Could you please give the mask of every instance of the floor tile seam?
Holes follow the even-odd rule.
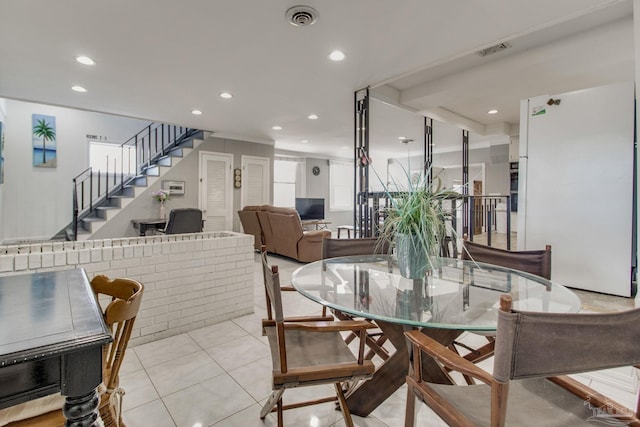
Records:
[[[161,397],[160,396],[160,400],[167,413],[171,419],[175,427],[179,426],[176,420],[173,416],[168,407],[164,401],[165,400]]]
[[[233,337],[227,340],[222,341],[214,344],[211,346],[205,347],[198,342],[196,340],[196,344],[200,347],[199,348],[206,352],[208,348],[212,348],[217,347],[224,344],[228,344],[228,343],[233,341],[236,339],[245,337],[249,336],[253,336],[254,335],[250,333],[244,329],[242,330],[247,333],[243,335],[238,337]]]
[[[174,427],[177,426],[177,423],[166,405],[163,399],[159,396],[158,398],[152,400],[128,409],[122,412],[122,417],[126,422],[127,414],[128,413],[143,407],[143,406],[151,404],[157,401],[161,401],[160,402],[163,406],[171,419],[174,425]]]
[[[178,392],[183,391],[189,388],[203,383],[218,377],[224,374],[231,376],[226,369],[209,354],[205,351],[203,351],[208,358],[214,363],[222,370],[220,372],[212,376],[204,378],[197,382],[186,386],[177,390],[173,391],[165,396],[162,395],[157,388],[157,387],[148,371],[145,370],[146,375],[153,386],[158,396],[162,399],[171,395]]]
[[[145,371],[149,368],[152,368],[159,365],[166,363],[175,359],[171,359],[167,360],[148,366],[145,365],[142,361],[138,355],[138,357],[140,363]],[[198,344],[198,350],[188,353],[183,354],[177,357],[186,357],[194,354],[202,350],[203,350]]]
[[[249,334],[246,335],[242,337],[238,337],[238,339],[243,338],[249,337],[254,339],[256,342],[265,347],[270,350],[270,348],[269,344],[260,339],[260,337],[249,333]],[[215,346],[208,347],[203,349],[216,363],[222,367],[222,365],[216,360],[214,356],[209,353],[208,349],[212,349],[220,347],[217,345],[213,345]],[[236,340],[229,340],[229,341],[225,343],[228,344]],[[237,367],[232,368],[234,369],[238,369],[236,368],[247,365],[245,364],[246,365],[241,365]],[[246,363],[251,363],[254,361]]]
[[[224,418],[209,426],[207,427],[222,427],[222,423],[230,418],[243,411],[247,409],[248,408],[244,408]],[[272,413],[269,413],[265,418],[270,417],[268,418],[273,418]],[[261,410],[262,408],[259,402],[255,402],[260,409]],[[249,408],[254,405],[253,404],[248,407]],[[264,420],[260,420],[263,422],[264,424]]]
[[[142,369],[153,388],[159,399],[163,400],[163,404],[166,408],[166,405],[163,399],[173,394],[184,390],[188,388],[202,383],[217,377],[223,374],[226,374],[230,376],[225,368],[213,358],[210,354],[205,351],[203,351],[205,355],[209,357],[221,370],[218,374],[214,375],[203,380],[180,389],[172,392],[165,396],[162,396],[151,376],[147,368],[141,361]],[[134,409],[144,405],[151,402],[147,402],[129,409],[128,410]],[[181,357],[189,356],[198,352],[198,351],[191,353],[187,354]],[[152,368],[166,362],[162,362],[162,363],[151,366],[148,368]],[[174,419],[174,424],[178,425],[177,424]],[[167,407],[167,411],[169,412]]]
[[[233,366],[232,368],[228,369],[227,369],[214,359],[214,360],[224,371],[224,373],[226,373],[230,375],[230,372],[238,369],[243,368],[251,364],[261,360],[263,358],[258,358],[254,359],[242,364],[237,366]]]
[[[260,407],[260,403],[252,396],[250,392],[243,387],[231,374],[225,371],[228,377],[239,386],[242,391],[248,395],[254,402],[247,406],[239,409],[228,416],[213,423],[208,425],[208,427],[213,427],[217,424],[243,411],[247,409],[256,404]]]

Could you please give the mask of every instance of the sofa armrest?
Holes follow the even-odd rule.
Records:
[[[312,231],[304,232],[302,237],[297,243],[298,255],[297,260],[304,262],[311,262],[319,260],[322,258],[322,242],[324,238],[328,238],[331,236],[331,232],[327,230],[319,230],[317,231]]]

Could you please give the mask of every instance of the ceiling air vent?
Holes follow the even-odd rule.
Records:
[[[289,8],[286,13],[286,17],[288,22],[295,26],[306,26],[311,25],[317,21],[319,14],[314,8],[308,6],[300,5]]]
[[[506,42],[505,42],[487,48],[479,51],[477,53],[482,57],[490,55],[500,51],[502,51],[512,47],[510,43]]]

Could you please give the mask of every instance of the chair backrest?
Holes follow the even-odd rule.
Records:
[[[389,249],[389,245],[387,241],[380,241],[376,238],[339,239],[329,238],[323,239],[322,255],[323,259],[354,255],[387,254]]]
[[[284,327],[284,319],[281,295],[281,289],[279,280],[278,265],[271,266],[268,264],[267,253],[264,245],[261,249],[261,255],[266,298],[267,311],[269,320],[275,320],[275,325],[277,341],[277,348],[272,348],[272,357],[279,360],[280,372],[287,373],[287,360]],[[273,352],[277,351],[277,355]]]
[[[177,209],[172,209],[165,230],[164,229],[165,234],[170,234],[191,233],[202,232],[203,228],[203,218],[201,210],[193,208],[181,208]]]
[[[263,276],[265,291],[268,320],[274,320],[281,323],[284,319],[282,303],[281,290],[279,279],[278,266],[270,266],[268,263],[267,252],[264,244],[261,249],[261,255]]]
[[[530,377],[545,377],[640,364],[640,308],[622,312],[608,313],[552,313],[511,311],[511,296],[502,294],[497,329],[493,375],[499,382]]]
[[[491,247],[468,241],[463,241],[463,247],[461,253],[461,259],[492,264],[504,267],[515,269],[537,275],[547,279],[551,278],[551,246],[548,244],[544,250],[512,251]]]
[[[108,390],[117,388],[119,380],[119,372],[131,334],[135,319],[139,310],[144,289],[142,283],[129,279],[117,279],[111,280],[103,275],[97,275],[91,282],[91,286],[100,304],[102,295],[109,297],[109,301],[103,309],[103,315],[106,323],[111,332],[113,339],[112,343],[103,347],[103,380]],[[101,306],[105,305],[104,301]]]

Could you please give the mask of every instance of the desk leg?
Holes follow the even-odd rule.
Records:
[[[63,414],[67,420],[64,426],[78,426],[97,427],[96,421],[98,416],[99,397],[96,391],[97,386],[102,380],[102,346],[88,348],[63,356],[61,369],[62,381],[61,393],[66,397],[66,402],[63,408]]]
[[[68,396],[63,409],[63,413],[67,421],[66,420],[65,426],[82,426],[99,427],[96,422],[98,415],[97,409],[99,404],[100,399],[95,389],[89,393],[83,396],[74,397]]]
[[[351,413],[362,417],[366,417],[404,384],[408,373],[410,352],[404,334],[404,326],[397,324],[378,321],[376,323],[395,348],[395,352],[377,368],[372,378],[368,381],[364,381],[351,393],[346,398]],[[433,361],[423,356],[423,375],[426,380],[438,383],[451,383],[451,379]],[[444,345],[450,345],[463,331],[425,328],[421,331]]]

